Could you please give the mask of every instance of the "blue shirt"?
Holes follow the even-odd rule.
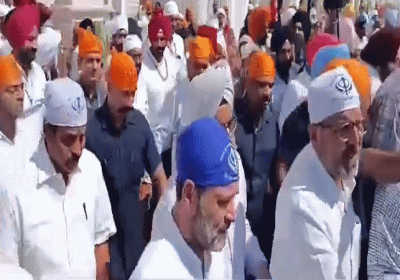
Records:
[[[106,101],[102,107],[95,111],[94,117],[90,119],[87,125],[87,138],[86,147],[96,155],[101,163],[104,177],[108,191],[115,221],[117,228],[117,233],[114,238],[110,240],[110,273],[116,279],[128,279],[146,245],[144,234],[145,227],[144,219],[148,214],[146,201],[139,201],[139,186],[145,170],[152,176],[161,161],[156,147],[153,136],[146,119],[139,111],[132,109],[128,114],[121,130],[115,130]]]
[[[277,115],[272,106],[268,106],[265,110],[261,120],[260,125],[256,128],[248,111],[247,98],[235,100],[235,111],[238,121],[238,125],[235,134],[237,149],[241,157],[245,173],[247,188],[247,217],[253,231],[258,238],[263,251],[268,260],[272,243],[274,224],[275,210],[275,196],[266,196],[266,191],[270,183],[270,174],[273,163],[279,135],[277,119]]]

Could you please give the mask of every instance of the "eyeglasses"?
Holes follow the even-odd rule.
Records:
[[[344,142],[347,142],[350,138],[353,132],[355,126],[357,134],[360,136],[364,135],[366,132],[366,128],[363,121],[362,120],[358,120],[354,122],[349,122],[343,123],[339,125],[329,124],[325,124],[321,123],[317,124],[319,126],[323,128],[331,128],[334,133],[338,133],[339,139]]]
[[[6,88],[5,91],[7,93],[10,95],[14,95],[19,92],[23,92],[24,88],[24,85],[22,84],[18,85],[12,86]]]

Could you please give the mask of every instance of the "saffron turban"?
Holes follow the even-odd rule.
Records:
[[[22,70],[20,66],[18,64],[13,55],[9,55],[5,56],[0,56],[0,89],[13,85],[18,85],[22,83]]]
[[[335,69],[339,67],[344,67],[351,76],[356,87],[358,93],[360,97],[360,105],[363,116],[367,118],[367,111],[371,104],[371,80],[367,66],[355,59],[334,59],[329,63],[325,69],[325,71],[329,71]]]
[[[114,51],[112,54],[112,57],[108,72],[108,82],[121,91],[136,91],[137,87],[137,72],[134,61],[131,56],[130,56],[124,52],[118,52]]]
[[[267,79],[274,79],[275,77],[275,65],[273,59],[267,53],[261,52],[258,52],[251,54],[247,63],[247,76],[253,80],[261,81],[265,81]]]
[[[203,25],[204,26],[200,26],[198,29],[197,35],[200,36],[205,37],[209,39],[213,47],[214,53],[217,53],[218,51],[218,44],[217,37],[218,37],[217,33],[217,29],[212,27]]]
[[[265,7],[261,8],[258,8],[250,12],[248,25],[249,27],[249,34],[252,39],[256,44],[261,39],[267,34],[267,29],[272,19],[271,12],[269,7]]]
[[[102,47],[102,43],[98,37],[91,32],[82,28],[79,28],[77,32],[78,34],[79,55],[81,58],[85,58],[88,54],[92,53],[96,53],[102,55],[103,51]]]
[[[367,66],[355,59],[334,59],[329,63],[325,69],[325,71],[329,71],[341,66],[345,68],[348,72],[352,78],[355,85],[360,96],[370,96],[371,92],[371,81]]]
[[[211,57],[214,53],[213,51],[213,47],[210,40],[207,38],[200,36],[196,36],[195,40],[191,40],[189,44],[189,48],[190,58],[195,61],[205,63],[209,63]]]
[[[149,24],[148,29],[148,35],[150,42],[154,42],[157,40],[157,36],[160,30],[162,30],[165,37],[169,42],[172,38],[172,27],[171,22],[169,18],[159,13],[159,14],[154,15]]]
[[[27,5],[16,8],[6,22],[4,28],[4,34],[8,40],[10,44],[14,49],[23,47],[30,36],[32,32],[36,27],[39,32],[40,22],[40,12],[36,4],[31,5]]]

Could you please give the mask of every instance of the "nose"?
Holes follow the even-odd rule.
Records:
[[[362,131],[361,133],[355,125],[352,128],[352,130],[349,136],[348,143],[349,144],[353,145],[357,147],[361,146],[362,141],[363,137]]]
[[[83,138],[81,139],[77,139],[72,146],[71,151],[73,157],[79,158],[81,156],[83,148],[84,148],[85,142]]]
[[[233,222],[235,222],[236,218],[236,212],[237,208],[235,206],[235,202],[233,201],[229,204],[227,213],[225,218],[227,223],[229,224]]]

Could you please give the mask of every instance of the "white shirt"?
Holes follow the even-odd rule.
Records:
[[[267,278],[267,271],[268,263],[260,248],[258,240],[254,235],[250,227],[250,225],[246,217],[247,201],[246,181],[242,162],[239,153],[236,151],[239,169],[239,194],[235,197],[236,209],[236,220],[229,228],[226,242],[224,247],[221,252],[212,252],[206,279],[245,279],[245,272],[259,279],[263,279]],[[169,180],[169,185],[166,194],[162,197],[154,214],[152,232],[152,237],[156,240],[159,233],[169,229],[170,225],[165,222],[165,211],[170,213],[176,201],[176,188],[175,184],[176,172],[176,168],[174,168],[173,173]],[[142,265],[146,268],[140,267],[130,279],[144,279],[153,278],[153,275],[141,274],[139,272],[147,269],[151,270],[151,263],[147,265],[148,259],[142,261]],[[182,277],[180,278],[189,279],[193,277]],[[173,156],[175,153],[175,144],[173,150]],[[191,250],[188,246],[184,250]],[[151,250],[162,250],[157,248]],[[171,278],[178,277],[172,275]],[[180,261],[176,259],[174,261]]]
[[[162,226],[158,227],[157,230],[153,229],[152,233],[152,237],[149,243],[146,247],[137,265],[129,280],[138,279],[208,279],[209,263],[204,265],[204,269],[201,261],[189,246],[183,238],[171,214],[171,208],[161,201],[156,210],[158,216],[162,222]]]
[[[16,132],[13,140],[9,139],[0,129],[0,156],[2,160],[0,162],[0,187],[8,188],[11,178],[13,178],[15,172],[24,168],[25,164],[27,164],[37,149],[42,135],[42,129],[39,127],[43,127],[43,114],[44,106],[35,109],[37,110],[30,115],[21,117],[16,119]]]
[[[281,110],[279,116],[278,125],[279,123],[279,130],[281,133],[285,121],[289,116],[296,108],[299,105],[305,100],[307,99],[308,93],[308,89],[302,85],[299,81],[295,80],[291,80],[286,89],[286,93],[284,94],[281,106]]]
[[[308,88],[311,82],[311,78],[309,74],[304,70],[299,73],[300,67],[297,63],[293,63],[289,71],[289,81],[287,84],[277,73],[274,85],[271,92],[272,98],[272,103],[275,110],[278,114],[278,117],[281,112],[282,108],[282,104],[288,89],[290,82],[296,80],[301,85]]]
[[[136,94],[136,98],[134,106],[143,113],[148,121],[153,134],[158,151],[160,153],[171,147],[172,136],[171,132],[177,81],[179,78],[179,72],[182,66],[182,62],[177,58],[173,56],[165,49],[164,56],[160,63],[157,62],[151,53],[150,48],[145,51],[141,70],[138,79],[138,89]]]
[[[24,113],[22,117],[17,119],[17,124],[23,133],[21,140],[25,146],[24,148],[27,152],[28,159],[32,156],[33,152],[37,149],[39,142],[42,137],[44,117],[44,93],[46,82],[46,77],[41,67],[33,60],[31,69],[26,77],[24,77],[24,89],[25,93],[24,98]]]
[[[12,236],[12,232],[7,229],[12,228],[12,216],[7,210],[10,206],[9,196],[7,191],[4,189],[0,189],[0,240],[1,244],[0,249],[0,268],[1,276],[2,280],[16,280],[14,279],[23,280],[31,280],[32,276],[23,269],[19,267],[18,262],[18,257],[16,253],[16,245],[13,241]]]
[[[354,213],[351,194],[355,185],[354,177],[344,183],[344,190],[340,189],[324,168],[311,144],[308,144],[297,157],[283,182],[277,198],[276,213],[276,222],[271,260],[271,274],[274,279],[357,279],[360,260],[361,225],[359,219]]]
[[[9,189],[11,206],[8,210],[13,218],[13,226],[8,229],[12,232],[13,239],[18,248],[18,255],[20,266],[39,279],[56,279],[57,275],[63,279],[96,279],[96,262],[94,252],[95,245],[105,243],[116,231],[108,195],[103,177],[100,163],[91,152],[84,149],[77,168],[70,178],[70,183],[66,186],[61,174],[56,173],[47,152],[43,140],[37,152],[20,176],[16,175],[15,188]],[[1,248],[8,244],[0,243]]]
[[[24,111],[33,107],[39,106],[44,103],[44,92],[46,83],[46,79],[45,74],[43,70],[40,65],[33,61],[32,66],[27,76],[24,80],[25,93],[24,102]]]
[[[177,55],[181,59],[184,61],[186,61],[185,50],[183,38],[179,35],[175,33],[172,36],[171,49],[173,54]]]

